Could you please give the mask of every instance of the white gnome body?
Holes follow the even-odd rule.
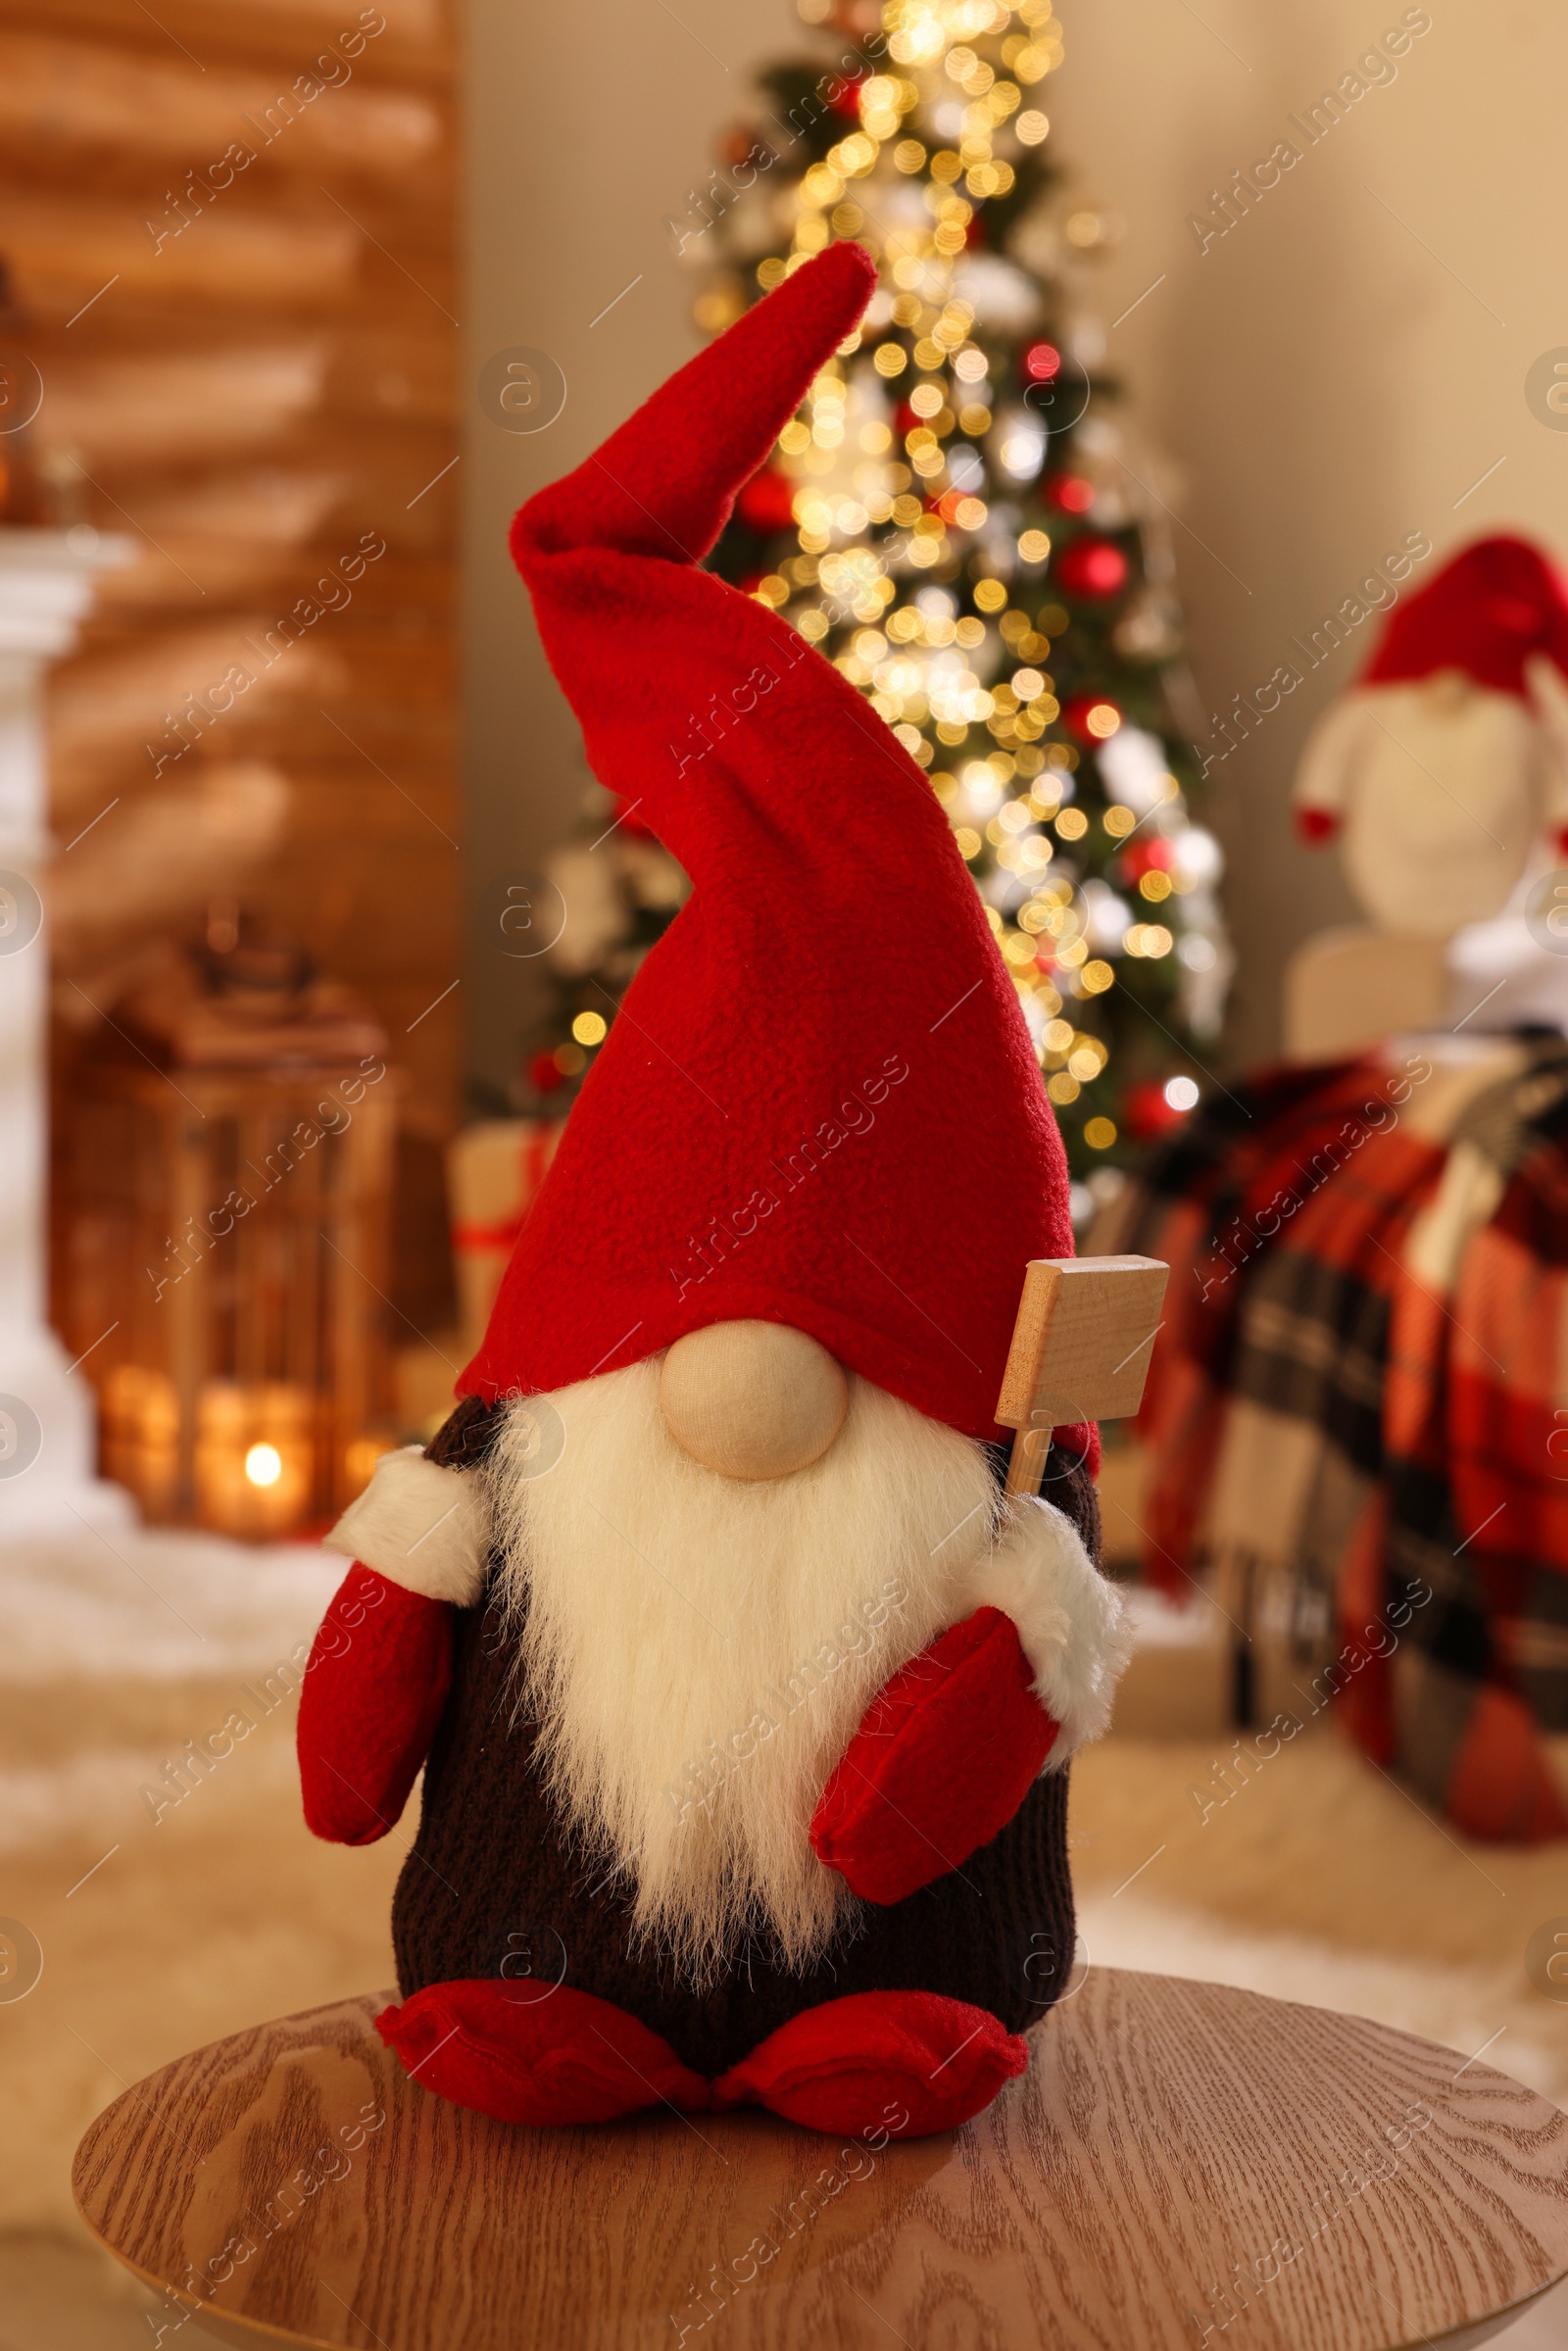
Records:
[[[1543,835],[1568,823],[1568,694],[1553,664],[1539,659],[1530,663],[1531,701],[1480,685],[1459,669],[1443,669],[1422,680],[1358,685],[1330,707],[1307,740],[1294,792],[1298,809],[1337,819],[1347,878],[1364,911],[1382,930],[1410,938],[1447,939],[1464,926],[1495,916],[1507,903]]]

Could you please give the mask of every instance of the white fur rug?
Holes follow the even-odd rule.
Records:
[[[1251,1784],[1202,1821],[1190,1789],[1207,1789],[1229,1744],[1109,1739],[1075,1764],[1071,1837],[1083,1934],[1094,1961],[1200,1977],[1367,2016],[1458,2048],[1468,2057],[1490,2040],[1488,2061],[1568,2106],[1568,2006],[1537,1993],[1525,1974],[1525,1947],[1538,1925],[1568,1910],[1568,1853],[1561,1845],[1532,1848],[1484,1845],[1457,1837],[1363,1760],[1329,1723],[1284,1749]]]
[[[0,2003],[0,2140],[13,2158],[0,2171],[0,2229],[71,2223],[70,2159],[79,2132],[119,2088],[185,2049],[249,2022],[391,1980],[387,1904],[401,1853],[393,1839],[360,1854],[325,1848],[305,1834],[293,1778],[293,1704],[274,1669],[312,1636],[342,1563],[299,1546],[260,1551],[201,1537],[121,1532],[51,1546],[15,1547],[0,1557],[0,1913],[22,1922],[42,1946],[42,1977],[25,1998]],[[167,1766],[243,1706],[258,1727],[187,1795],[153,1814]]]

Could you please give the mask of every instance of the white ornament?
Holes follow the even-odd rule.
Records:
[[[992,254],[973,254],[966,257],[955,273],[954,294],[969,305],[978,323],[1000,334],[1021,333],[1033,325],[1041,314],[1040,289],[1033,279],[1006,258]]]
[[[1172,796],[1173,780],[1169,773],[1168,758],[1164,745],[1154,734],[1126,722],[1115,733],[1094,749],[1096,760],[1110,797],[1133,809],[1140,819]]]

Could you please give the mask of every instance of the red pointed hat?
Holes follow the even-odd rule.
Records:
[[[691,875],[693,895],[639,971],[587,1078],[505,1276],[483,1345],[459,1386],[486,1397],[557,1388],[648,1356],[694,1329],[725,1319],[771,1319],[805,1330],[849,1367],[953,1428],[988,1440],[1027,1260],[1072,1250],[1065,1158],[1017,999],[948,824],[923,775],[853,685],[774,612],[698,566],[820,367],[856,325],[876,280],[864,249],[840,242],[804,267],[671,379],[576,470],[528,501],[511,539],[554,671],[579,718],[593,771],[642,815]]]
[[[1392,611],[1361,683],[1382,684],[1422,679],[1447,667],[1461,670],[1483,686],[1528,701],[1527,660],[1544,654],[1568,674],[1568,603],[1561,580],[1547,558],[1530,542],[1499,534],[1463,548],[1427,586]]]

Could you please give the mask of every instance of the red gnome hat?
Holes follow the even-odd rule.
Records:
[[[726,1319],[765,1319],[799,1327],[865,1378],[974,1439],[997,1438],[994,1412],[1027,1259],[1072,1252],[1065,1158],[1015,993],[945,817],[922,774],[850,682],[769,609],[698,566],[822,364],[858,323],[876,280],[864,249],[846,241],[806,265],[673,377],[575,471],[534,497],[517,514],[511,539],[554,671],[579,718],[593,771],[644,818],[691,875],[693,896],[645,961],[585,1083],[504,1278],[485,1340],[459,1388],[486,1397],[554,1389],[651,1355],[694,1329]]]
[[[1464,549],[1418,594],[1393,610],[1361,681],[1365,686],[1420,680],[1444,669],[1461,669],[1480,685],[1529,701],[1526,663],[1532,655],[1544,655],[1568,675],[1568,599],[1555,569],[1541,551],[1522,538],[1500,535],[1477,541]]]

